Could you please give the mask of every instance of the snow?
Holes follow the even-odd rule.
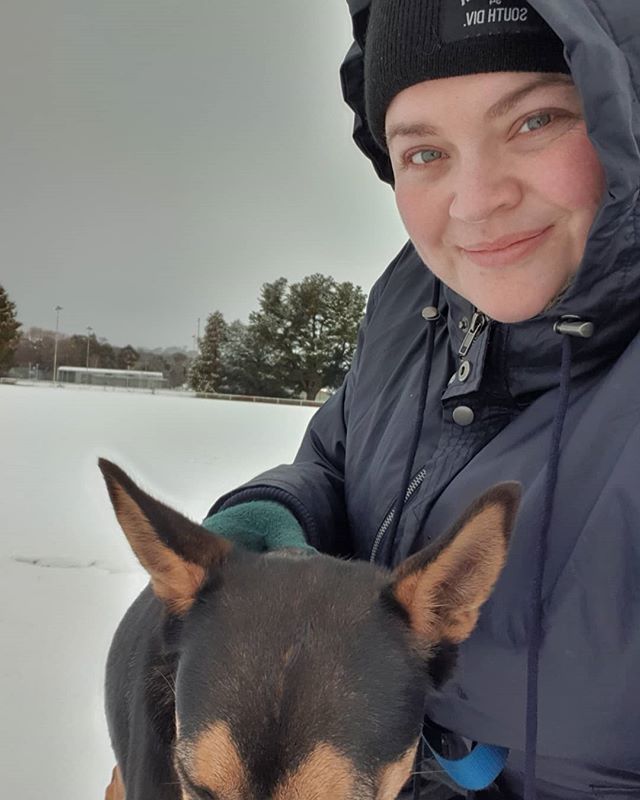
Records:
[[[145,489],[194,520],[201,520],[216,497],[273,465],[291,461],[314,408],[204,400],[179,395],[91,389],[58,388],[44,385],[0,385],[0,503],[2,526],[0,541],[0,707],[3,711],[0,750],[0,781],[3,796],[31,800],[49,797],[72,800],[103,797],[114,763],[103,713],[102,688],[106,653],[120,617],[147,581],[116,522],[96,463],[99,455],[118,463]]]

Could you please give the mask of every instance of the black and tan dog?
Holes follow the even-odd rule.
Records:
[[[446,678],[453,665],[456,644],[468,637],[503,565],[519,498],[517,484],[502,484],[491,489],[469,509],[452,531],[434,546],[416,554],[391,573],[364,562],[347,561],[290,550],[259,555],[239,550],[147,495],[118,467],[102,459],[100,465],[118,519],[134,552],[152,579],[128,610],[114,638],[107,664],[106,706],[110,735],[118,763],[106,798],[133,800],[394,800],[410,775],[420,731],[425,694]]]

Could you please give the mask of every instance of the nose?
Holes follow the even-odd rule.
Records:
[[[521,202],[523,190],[522,186],[512,165],[503,159],[486,152],[479,152],[460,157],[453,173],[453,183],[449,215],[454,220],[468,224],[477,224],[485,222],[497,212],[516,207]]]

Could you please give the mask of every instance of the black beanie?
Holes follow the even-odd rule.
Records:
[[[402,90],[426,80],[471,74],[503,71],[568,73],[569,69],[563,54],[563,43],[542,18],[525,0],[372,0],[365,42],[365,98],[368,123],[376,142],[386,150],[384,130],[386,112],[393,98]]]

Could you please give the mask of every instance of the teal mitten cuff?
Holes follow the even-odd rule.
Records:
[[[293,514],[283,505],[274,501],[259,500],[245,502],[222,510],[205,519],[202,524],[206,529],[225,538],[234,544],[255,552],[263,552],[291,548],[301,549],[316,552],[314,548],[306,542],[302,528]]]

